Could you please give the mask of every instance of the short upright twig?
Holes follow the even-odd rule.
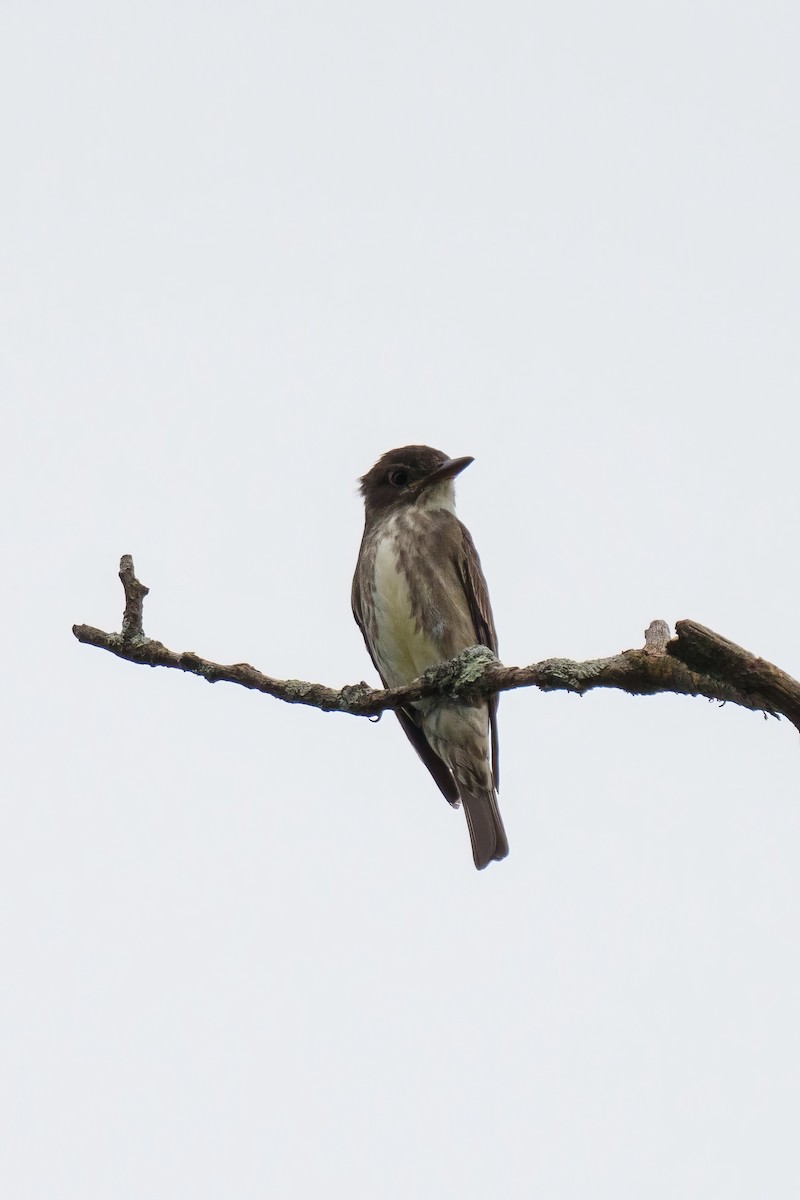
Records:
[[[135,576],[132,555],[126,554],[121,557],[120,564],[119,577],[123,585],[125,597],[125,607],[122,623],[121,633],[124,642],[130,642],[144,637],[143,624],[143,600],[149,591],[148,587],[140,582]]]

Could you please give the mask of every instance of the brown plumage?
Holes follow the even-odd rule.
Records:
[[[453,478],[474,460],[451,458],[427,446],[407,446],[385,454],[360,481],[365,503],[365,528],[352,588],[352,609],[374,664],[387,688],[409,683],[435,663],[448,660],[472,645],[483,644],[497,654],[497,640],[487,587],[469,530],[455,516]],[[475,865],[480,869],[508,854],[508,844],[497,804],[498,768],[497,697],[475,703],[426,700],[396,711],[403,729],[447,800],[455,806],[463,803],[470,834]]]

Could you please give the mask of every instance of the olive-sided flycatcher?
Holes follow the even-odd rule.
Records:
[[[365,528],[353,582],[352,601],[354,615],[385,688],[407,685],[434,664],[451,659],[469,646],[484,644],[497,654],[497,638],[485,580],[472,538],[455,514],[454,478],[474,460],[470,457],[452,459],[428,446],[408,446],[385,453],[360,482],[365,505]],[[437,698],[420,701],[395,711],[405,732],[443,794],[453,806],[464,805],[476,868],[480,869],[508,855],[508,844],[497,802],[498,767],[497,696],[468,703]]]

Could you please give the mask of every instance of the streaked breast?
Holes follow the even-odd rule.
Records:
[[[391,687],[407,683],[418,677],[429,667],[441,661],[443,657],[441,649],[429,634],[425,633],[420,615],[415,615],[415,606],[408,577],[400,565],[397,543],[397,527],[391,522],[378,541],[374,561],[374,653],[379,662],[382,673]]]

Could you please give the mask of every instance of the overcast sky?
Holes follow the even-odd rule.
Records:
[[[376,679],[348,603],[363,517],[355,482],[388,447],[420,441],[476,461],[458,481],[458,509],[481,550],[506,663],[596,657],[641,644],[649,620],[693,617],[798,675],[797,473],[800,291],[800,16],[794,3],[353,3],[8,3],[0,16],[2,468],[4,781],[0,833],[1,1190],[13,1200],[312,1197],[793,1198],[798,1195],[800,752],[790,725],[695,699],[512,694],[500,703],[502,803],[511,857],[477,874],[463,816],[449,809],[390,715],[375,723],[289,707],[242,689],[124,663],[72,639],[73,622],[120,627],[119,555],[130,552],[146,585],[145,631],[174,648],[333,685]]]

